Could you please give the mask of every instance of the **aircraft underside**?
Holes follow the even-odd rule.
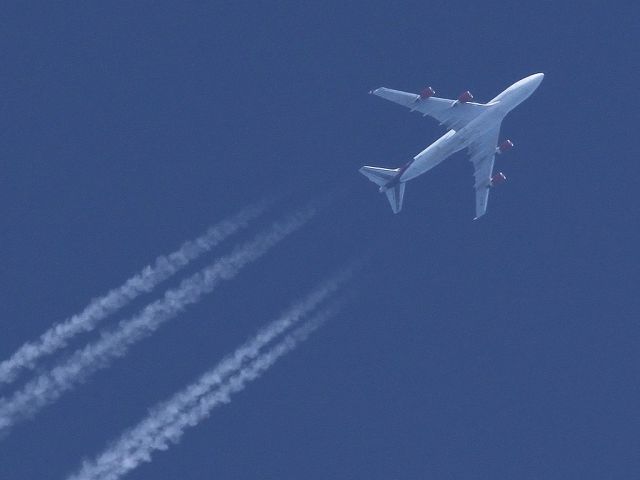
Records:
[[[499,144],[499,137],[501,122],[508,112],[531,95],[542,81],[544,75],[540,73],[525,78],[512,85],[486,104],[474,103],[470,92],[466,91],[455,100],[435,97],[435,91],[430,87],[425,88],[420,95],[381,87],[370,92],[375,95],[407,107],[413,112],[417,112],[434,118],[450,130],[403,166],[395,169],[367,166],[361,167],[360,172],[380,187],[380,191],[386,194],[394,213],[398,213],[402,208],[406,182],[427,172],[455,153],[466,148],[470,156],[470,160],[474,167],[474,186],[476,193],[476,219],[485,214],[490,188],[505,181],[507,177],[501,172],[493,174],[495,155],[505,152],[513,147],[513,142],[508,139]]]

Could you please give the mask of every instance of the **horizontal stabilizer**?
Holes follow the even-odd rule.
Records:
[[[367,166],[363,166],[359,171],[371,181],[379,186],[383,186],[388,184],[398,173],[400,169],[390,169],[377,167]]]
[[[380,192],[384,192],[388,199],[394,213],[398,213],[402,208],[405,186],[406,183],[394,180],[400,173],[400,168],[394,169],[380,168],[382,167],[363,166],[359,171],[371,181],[380,187]]]
[[[402,209],[403,200],[405,189],[405,182],[399,182],[392,188],[385,190],[385,192],[391,206],[393,213],[396,214]]]

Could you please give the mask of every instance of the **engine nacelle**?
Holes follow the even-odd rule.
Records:
[[[514,143],[509,139],[507,139],[499,145],[496,149],[496,153],[499,154],[504,153],[514,147]]]
[[[507,178],[502,172],[498,172],[498,173],[492,176],[490,182],[489,186],[492,187],[496,186],[505,182],[506,182]]]
[[[460,103],[466,103],[472,101],[474,97],[473,96],[470,91],[466,91],[460,94],[457,100]]]
[[[432,87],[428,86],[423,89],[418,97],[422,100],[427,99],[431,97],[436,93],[434,89]]]

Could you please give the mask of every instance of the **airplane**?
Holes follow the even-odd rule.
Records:
[[[502,172],[492,175],[496,154],[504,153],[515,146],[511,140],[506,140],[498,144],[501,123],[507,114],[526,99],[538,88],[544,77],[544,73],[536,73],[516,82],[486,104],[472,102],[473,96],[469,91],[465,91],[455,100],[435,97],[435,92],[432,87],[427,87],[419,94],[405,92],[382,87],[368,92],[409,108],[411,112],[418,112],[434,118],[450,130],[400,168],[390,169],[364,165],[359,171],[378,186],[380,193],[385,193],[391,205],[393,212],[397,214],[402,208],[406,182],[417,177],[430,170],[455,153],[467,147],[474,168],[476,199],[476,220],[486,213],[489,192],[491,188],[506,181],[506,177]]]

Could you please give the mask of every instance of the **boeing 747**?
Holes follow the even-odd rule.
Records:
[[[536,73],[516,82],[486,104],[474,103],[472,94],[468,91],[464,92],[455,100],[435,97],[435,91],[430,87],[425,88],[420,94],[415,94],[382,87],[372,91],[370,93],[406,107],[413,111],[433,117],[450,130],[400,168],[391,169],[369,166],[363,166],[359,171],[373,182],[379,186],[379,191],[386,194],[394,213],[398,213],[402,207],[406,182],[430,170],[455,153],[467,148],[474,168],[476,199],[476,220],[486,213],[489,192],[492,187],[506,180],[506,176],[501,172],[493,174],[495,155],[505,152],[514,146],[509,139],[498,144],[501,123],[507,114],[526,99],[538,88],[544,77],[544,73]]]

